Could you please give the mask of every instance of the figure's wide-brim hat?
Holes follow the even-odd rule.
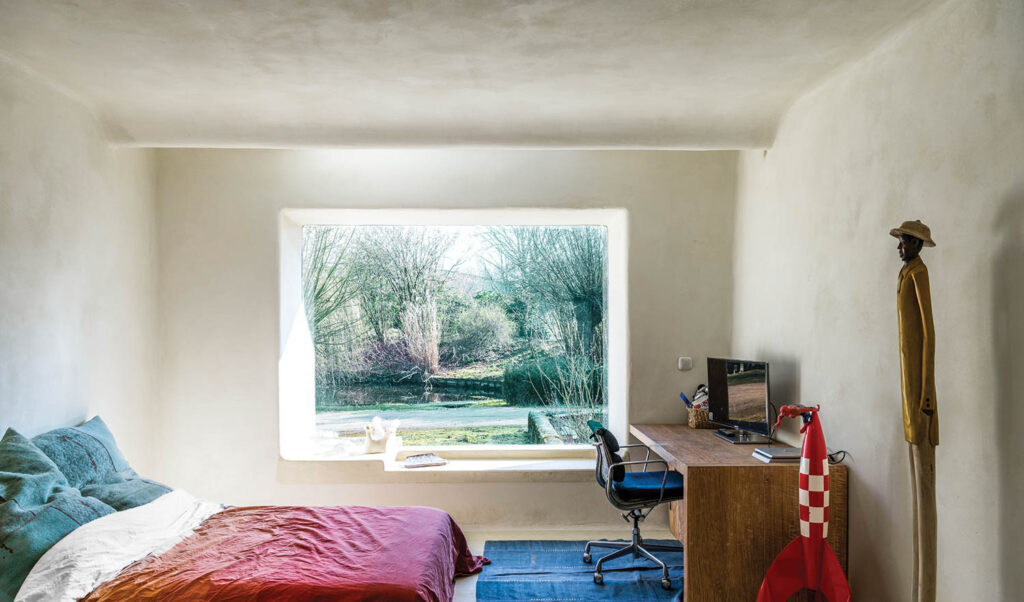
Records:
[[[937,246],[931,237],[930,228],[919,220],[905,221],[897,228],[890,230],[890,235],[897,238],[903,234],[910,235],[923,241],[924,246],[931,247]]]

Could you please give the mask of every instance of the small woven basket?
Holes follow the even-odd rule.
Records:
[[[700,429],[711,429],[717,427],[710,421],[708,411],[706,410],[695,408],[690,408],[688,411],[688,423],[691,428]]]

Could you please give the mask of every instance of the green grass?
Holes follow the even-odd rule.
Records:
[[[485,399],[475,400],[467,407],[479,408],[482,407],[507,407],[509,404],[504,399],[490,398]]]
[[[727,376],[727,384],[741,384],[765,381],[765,371],[762,369],[754,369],[739,373],[731,374]]]
[[[536,353],[528,344],[521,344],[509,354],[499,359],[487,362],[482,361],[456,367],[444,367],[435,376],[441,378],[483,380],[493,380],[498,381],[502,380],[506,366],[525,360]]]
[[[403,445],[414,445],[418,446],[443,445],[492,444],[496,445],[519,444],[530,444],[527,431],[525,427],[514,425],[502,426],[460,427],[419,430],[399,430]],[[343,439],[362,439],[364,436],[351,436]]]
[[[503,366],[505,362],[477,362],[469,365],[446,369],[434,375],[439,378],[454,379],[481,380],[500,380],[504,370]]]
[[[453,407],[470,408],[506,407],[508,405],[504,399],[486,398],[456,402],[443,402],[414,404],[397,402],[393,403],[381,403],[362,405],[333,405],[317,404],[316,412],[335,412],[368,411],[378,412],[383,411],[406,410],[429,410],[433,411],[449,409]]]
[[[343,405],[317,404],[316,409],[317,412],[363,411],[404,410],[418,409],[420,410],[443,409],[443,406],[433,406],[429,404],[413,404],[396,402],[398,403],[381,403],[361,405]]]
[[[455,445],[478,444],[529,444],[527,431],[525,427],[513,425],[500,426],[468,427],[420,430],[414,431],[401,431],[403,445]]]

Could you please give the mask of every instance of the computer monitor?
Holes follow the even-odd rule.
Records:
[[[769,368],[767,362],[717,358],[708,358],[709,417],[711,421],[728,428],[719,432],[724,439],[739,443],[763,443],[771,434],[768,415],[769,391]],[[761,437],[750,437],[743,434],[755,434]]]

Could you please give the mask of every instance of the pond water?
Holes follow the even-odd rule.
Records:
[[[391,404],[428,404],[461,406],[497,398],[489,395],[472,392],[427,390],[421,385],[355,385],[334,390],[333,395],[318,393],[317,408],[323,410]]]

